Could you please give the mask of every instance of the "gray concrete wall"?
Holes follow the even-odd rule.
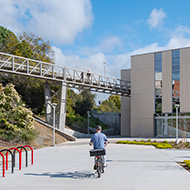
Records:
[[[130,123],[131,117],[131,97],[121,97],[121,136],[131,136],[131,121]],[[126,70],[121,70],[121,79],[129,81],[131,81],[131,70],[129,69],[124,69]]]
[[[121,119],[119,113],[115,112],[103,112],[99,113],[95,110],[92,110],[91,113],[92,116],[99,119],[101,121],[105,124],[110,128],[113,128],[115,132],[113,133],[116,135],[120,134],[120,122],[121,124],[120,119]]]
[[[155,104],[154,91],[154,53],[150,53],[150,54],[139,55],[133,56],[131,58],[131,87],[132,85],[131,94],[131,136],[150,137],[154,136],[154,119],[153,117]]]
[[[180,50],[180,112],[190,112],[190,48],[184,48]]]
[[[162,113],[171,113],[172,111],[172,51],[166,51],[162,52]]]

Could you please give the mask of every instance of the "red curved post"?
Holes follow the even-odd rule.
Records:
[[[33,166],[33,148],[31,146],[27,145],[23,146],[26,147],[27,147],[31,149],[31,163]]]
[[[14,171],[14,164],[13,166],[14,162],[14,156],[12,152],[8,149],[4,149],[0,151],[1,152],[7,151],[6,152],[6,170],[8,170],[8,153],[12,154],[11,155],[12,161],[12,174]]]
[[[3,163],[3,177],[5,177],[5,160],[4,155],[0,152],[1,157],[2,155]]]
[[[21,164],[22,164],[22,154],[21,154],[21,151],[19,151],[19,149],[15,148],[15,147],[11,148],[9,150],[15,150],[18,151],[19,154],[19,170],[21,170]],[[7,154],[6,155],[7,156]],[[16,159],[14,158],[14,159]],[[15,157],[15,156],[14,156]]]

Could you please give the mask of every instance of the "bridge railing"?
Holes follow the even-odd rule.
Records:
[[[89,72],[71,68],[61,66],[36,60],[26,58],[8,54],[0,52],[0,72],[1,70],[13,73],[17,73],[25,75],[29,75],[52,80],[64,81],[71,84],[86,85],[94,87],[97,87],[106,88],[114,91],[127,92],[130,90],[130,82],[114,78]]]

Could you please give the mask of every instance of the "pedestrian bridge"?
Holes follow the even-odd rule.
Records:
[[[61,66],[49,63],[17,56],[9,54],[1,53],[0,51],[0,72],[4,72],[14,74],[36,78],[53,81],[58,81],[67,83],[71,87],[81,89],[85,88],[86,89],[99,92],[113,94],[117,94],[123,96],[130,96],[130,91],[131,87],[130,82],[115,78],[101,75],[80,70]]]
[[[36,60],[26,58],[0,52],[0,72],[2,72],[25,77],[31,77],[33,80],[38,79],[42,79],[42,81],[45,81],[44,88],[45,99],[46,111],[46,122],[51,125],[53,125],[53,112],[57,111],[56,112],[56,127],[64,132],[65,125],[66,113],[67,91],[67,87],[82,89],[99,92],[111,94],[115,94],[126,97],[130,96],[131,89],[131,85],[129,81],[126,81],[111,77],[105,76],[76,69],[61,66]],[[53,107],[53,99],[56,95],[59,99],[59,102],[55,110]],[[58,83],[60,87],[56,93],[50,85],[57,83]]]

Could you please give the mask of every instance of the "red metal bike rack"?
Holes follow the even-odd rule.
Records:
[[[28,152],[24,146],[20,146],[15,148],[20,149],[20,153],[22,156],[22,151],[24,148],[26,155],[26,167],[28,167]],[[14,150],[14,154],[15,152],[17,150]]]
[[[3,163],[3,177],[5,177],[5,160],[4,155],[0,152],[1,157],[2,155]]]
[[[12,154],[11,155],[12,163],[12,173],[14,173],[14,156],[12,152],[8,149],[4,149],[0,151],[1,152],[7,151],[6,152],[6,170],[8,170],[8,153]]]
[[[21,170],[22,158],[21,151],[19,151],[19,149],[13,147],[13,148],[8,149],[11,150],[15,150],[14,153],[14,168],[15,166],[15,151],[18,151],[19,155],[19,170]],[[9,152],[7,152],[6,157],[8,153]]]
[[[33,166],[33,148],[31,146],[27,145],[26,145],[22,147],[26,147],[30,148],[31,152],[31,163]]]

